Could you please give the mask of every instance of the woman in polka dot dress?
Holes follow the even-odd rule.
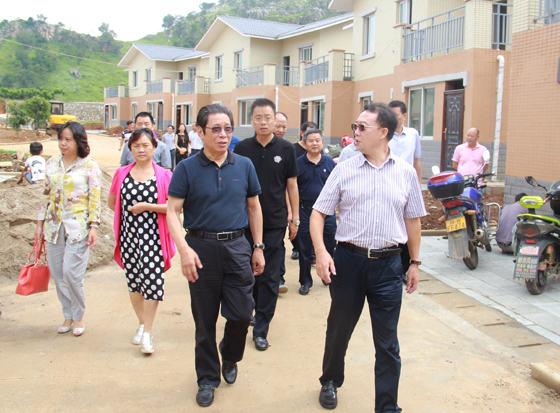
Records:
[[[113,179],[108,201],[109,207],[115,211],[114,229],[116,242],[115,259],[120,266],[125,269],[131,302],[139,320],[139,326],[133,339],[133,344],[141,344],[141,351],[147,355],[154,352],[152,328],[159,301],[164,300],[164,274],[171,266],[170,261],[175,252],[175,247],[168,230],[166,220],[167,192],[172,173],[153,163],[152,158],[158,143],[150,129],[135,129],[128,142],[128,146],[136,161],[134,164],[122,167],[117,170]]]

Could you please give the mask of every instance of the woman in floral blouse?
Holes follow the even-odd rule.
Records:
[[[100,222],[100,183],[101,173],[96,161],[88,157],[90,150],[85,130],[80,123],[69,121],[58,131],[58,142],[61,154],[50,158],[46,164],[46,172],[45,189],[41,197],[35,239],[39,241],[42,237],[48,242],[47,255],[50,271],[56,284],[58,297],[62,304],[65,321],[58,329],[58,333],[67,333],[72,329],[75,336],[83,335],[85,328],[84,324],[85,298],[83,284],[89,253],[89,248],[95,246],[98,226]]]

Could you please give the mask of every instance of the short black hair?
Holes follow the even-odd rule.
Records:
[[[216,104],[208,105],[202,107],[199,111],[197,116],[196,125],[200,127],[204,130],[207,126],[208,118],[210,114],[226,114],[229,118],[232,127],[234,124],[233,115],[230,109],[224,106]]]
[[[399,100],[393,100],[387,105],[391,108],[400,108],[401,112],[403,115],[407,113],[407,107],[405,103]]]
[[[128,122],[127,120],[126,126],[127,124],[127,128],[130,124],[134,124],[135,122],[131,120],[129,120]]]
[[[323,132],[320,129],[316,128],[313,128],[306,130],[302,139],[305,143],[307,140],[308,135],[313,134],[320,134],[322,140],[324,140]]]
[[[173,129],[171,130],[175,130],[175,127],[172,125],[168,125],[168,129],[170,127]]]
[[[138,118],[141,117],[149,117],[152,124],[155,124],[152,114],[148,112],[141,112],[136,115],[134,123],[136,123]]]
[[[303,132],[304,132],[309,128],[318,129],[318,125],[314,122],[310,121],[305,121],[307,122],[302,123],[300,127],[300,131]]]
[[[528,196],[527,195],[526,193],[520,193],[515,196],[515,202],[517,202],[521,200],[524,196]]]
[[[256,107],[271,107],[275,115],[276,113],[276,108],[275,104],[271,100],[264,98],[259,98],[254,101],[251,106],[251,115]]]
[[[68,121],[59,129],[58,134],[58,140],[62,139],[61,138],[61,134],[65,129],[69,129],[72,132],[73,138],[76,142],[78,147],[78,155],[80,158],[84,158],[88,156],[90,152],[90,148],[88,142],[87,134],[84,128],[80,123],[72,121]]]
[[[389,129],[387,136],[388,142],[392,138],[396,129],[398,122],[396,115],[390,107],[384,103],[377,102],[367,105],[363,110],[373,113],[377,114],[377,122],[380,127]]]
[[[32,142],[30,145],[30,151],[31,155],[40,155],[40,154],[43,150],[43,145],[39,142]]]
[[[141,128],[135,130],[130,137],[129,140],[127,144],[129,149],[131,149],[133,143],[134,143],[139,140],[142,136],[147,136],[150,140],[155,149],[156,147],[157,149],[158,144],[157,140],[154,135],[151,129],[145,128]]]

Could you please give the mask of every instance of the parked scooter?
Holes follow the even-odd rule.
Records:
[[[445,223],[448,234],[448,257],[454,259],[462,259],[467,267],[472,270],[478,266],[478,252],[477,247],[484,248],[488,251],[492,250],[491,242],[495,237],[495,228],[490,226],[489,216],[491,208],[497,208],[498,220],[502,208],[496,203],[483,204],[483,198],[481,192],[487,185],[479,184],[479,180],[493,173],[479,173],[475,176],[471,175],[463,176],[457,172],[451,171],[439,173],[439,168],[433,167],[432,171],[436,174],[428,180],[428,189],[434,198],[439,199],[443,206]],[[489,161],[489,155],[486,151],[483,156],[485,164]]]
[[[547,277],[552,275],[555,281],[559,278],[560,264],[560,181],[555,182],[549,190],[540,184],[531,176],[526,176],[525,181],[532,186],[542,188],[547,192],[544,200],[538,196],[525,196],[520,201],[521,205],[529,210],[528,213],[518,215],[518,222],[514,228],[513,251],[518,257],[515,261],[514,279],[524,279],[527,289],[531,294],[536,295],[543,293],[547,283]],[[555,215],[536,215],[536,210],[549,203]]]

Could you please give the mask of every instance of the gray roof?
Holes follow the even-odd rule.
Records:
[[[133,46],[135,47],[149,58],[153,60],[175,61],[188,59],[189,58],[198,56],[204,54],[204,52],[196,51],[190,48],[175,47],[147,44],[134,43]]]
[[[250,36],[254,36],[274,39],[307,31],[330,25],[351,18],[354,13],[346,13],[341,15],[311,23],[305,25],[282,23],[270,21],[245,18],[229,16],[219,16],[217,17],[242,34]]]

